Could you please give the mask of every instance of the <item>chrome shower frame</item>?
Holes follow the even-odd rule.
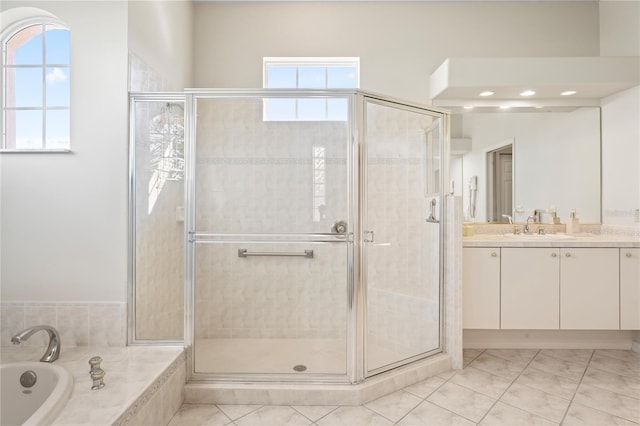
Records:
[[[134,105],[136,101],[184,101],[185,122],[185,214],[184,253],[185,265],[184,346],[187,350],[188,380],[201,383],[220,382],[260,382],[338,384],[352,384],[359,383],[370,377],[419,361],[446,350],[447,343],[444,337],[445,317],[444,288],[445,272],[443,255],[446,241],[444,223],[447,219],[446,198],[449,179],[449,114],[446,110],[361,90],[311,90],[261,89],[251,90],[229,89],[186,89],[184,93],[132,93],[130,120],[134,122]],[[330,244],[341,242],[347,245],[347,293],[347,357],[346,374],[219,374],[195,372],[194,354],[195,322],[194,301],[195,271],[195,242],[206,242],[212,235],[194,233],[195,225],[195,172],[197,99],[234,98],[256,98],[325,97],[340,96],[349,99],[347,166],[347,219],[352,229],[346,241],[333,234],[299,234],[299,240],[315,244]],[[366,351],[367,327],[366,251],[363,241],[363,216],[366,209],[366,160],[366,141],[365,109],[367,101],[386,103],[407,111],[418,111],[441,121],[441,146],[439,194],[440,200],[438,212],[441,219],[439,227],[439,348],[435,350],[404,359],[368,372]],[[128,327],[130,344],[180,344],[176,341],[153,341],[137,339],[135,333],[135,163],[134,130],[130,130],[129,221],[129,318]],[[254,235],[255,241],[290,241],[291,235]]]

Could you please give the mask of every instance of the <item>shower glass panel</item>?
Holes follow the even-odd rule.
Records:
[[[131,341],[179,341],[183,339],[184,323],[184,222],[183,214],[184,196],[184,96],[148,95],[133,97],[131,105],[130,188],[130,274],[133,301],[130,305],[132,322],[129,334]]]
[[[364,252],[363,271],[366,283],[367,314],[365,375],[369,376],[403,364],[440,350],[440,223],[440,185],[441,117],[428,111],[391,102],[365,98],[364,106],[366,151],[362,183],[364,201],[363,228]]]
[[[353,250],[351,186],[351,132],[348,117],[338,120],[299,121],[294,115],[283,121],[284,111],[274,110],[283,98],[252,95],[234,96],[193,94],[195,142],[192,167],[193,226],[189,234],[193,252],[194,373],[216,377],[293,378],[314,375],[347,377],[347,336],[348,292],[351,278],[349,266]],[[322,102],[336,99],[349,105],[351,96],[308,96]]]

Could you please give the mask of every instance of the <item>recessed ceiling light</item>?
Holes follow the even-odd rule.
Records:
[[[501,106],[500,105],[500,109],[507,110],[505,109],[509,109],[512,107],[505,105]]]
[[[494,95],[494,92],[490,91],[484,91],[480,93],[479,96],[485,97]]]
[[[542,106],[537,106],[534,108],[538,109],[542,109],[544,107]]]
[[[569,96],[573,95],[577,93],[575,90],[570,90],[559,93],[562,96]]]
[[[472,109],[475,107],[471,106],[465,106],[462,108],[469,110],[467,109]]]
[[[526,90],[522,92],[521,91],[520,96],[526,97],[531,96],[532,96],[536,94],[536,92],[532,90]]]

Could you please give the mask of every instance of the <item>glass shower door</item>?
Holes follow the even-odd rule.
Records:
[[[270,96],[194,96],[195,136],[192,195],[194,199],[190,240],[192,244],[194,304],[194,372],[198,374],[241,380],[246,377],[262,380],[294,379],[298,376],[335,376],[347,380],[347,332],[348,288],[350,284],[349,263],[352,250],[352,229],[350,193],[350,129],[348,120],[284,120],[273,111],[297,103],[299,108],[316,104],[343,103],[347,112],[349,96],[315,96],[302,100]]]
[[[363,272],[366,290],[365,376],[370,376],[440,351],[440,259],[441,237],[440,218],[442,118],[436,113],[396,103],[364,97],[365,136],[362,178],[363,204]]]

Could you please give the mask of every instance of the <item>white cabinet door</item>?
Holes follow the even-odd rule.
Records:
[[[619,248],[562,248],[561,253],[562,262],[561,266],[560,307],[560,329],[619,329]]]
[[[559,329],[559,248],[502,248],[501,289],[501,329]]]
[[[620,250],[620,328],[624,330],[640,330],[640,248],[626,248]]]
[[[499,329],[500,325],[500,248],[474,248],[463,248],[463,327],[470,329]]]

